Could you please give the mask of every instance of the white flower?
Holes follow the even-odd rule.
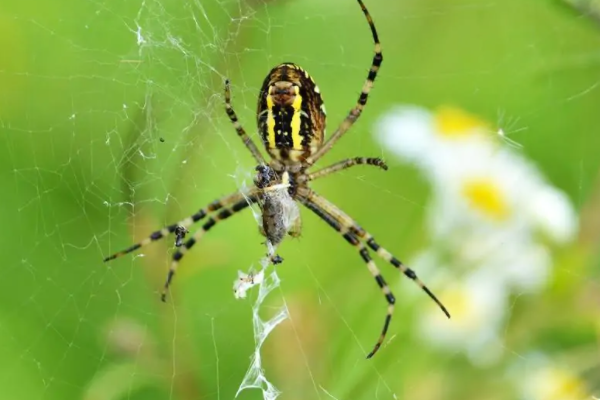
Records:
[[[475,363],[486,363],[494,361],[503,353],[497,334],[504,320],[507,306],[507,293],[502,285],[497,285],[493,275],[486,271],[482,270],[456,280],[452,286],[440,293],[439,297],[451,312],[453,319],[440,318],[438,309],[429,309],[420,315],[419,330],[422,338],[434,345],[449,350],[455,350],[464,351]]]
[[[538,227],[543,234],[547,235],[550,240],[557,243],[565,243],[573,239],[577,230],[577,217],[573,208],[565,194],[551,187],[547,186],[538,190],[529,201],[529,212]]]
[[[446,107],[435,113],[416,107],[402,107],[389,112],[379,123],[378,139],[395,154],[417,164],[430,180],[434,190],[434,204],[430,219],[435,237],[454,235],[464,230],[472,230],[477,236],[501,229],[522,230],[531,235],[539,231],[555,242],[563,243],[573,238],[576,231],[576,215],[566,196],[548,184],[535,166],[508,146],[502,146],[486,123],[460,110]]]
[[[494,136],[489,134],[489,130],[485,122],[459,109],[450,107],[442,107],[435,114],[423,108],[415,106],[398,106],[381,118],[376,128],[378,140],[387,148],[402,158],[407,160],[428,171],[444,164],[453,151],[458,150],[466,144],[479,143],[491,144],[494,140]]]
[[[528,161],[508,148],[497,148],[479,143],[464,146],[458,151],[454,151],[454,158],[430,173],[438,201],[451,203],[441,206],[452,210],[454,215],[449,217],[455,221],[460,217],[463,225],[470,224],[493,229],[527,229],[531,234],[541,232],[554,242],[563,243],[572,239],[576,231],[576,214],[564,193],[548,185],[538,170]]]
[[[429,342],[449,350],[458,349],[464,351],[474,364],[493,363],[504,352],[500,332],[504,320],[510,294],[537,291],[544,287],[551,275],[552,260],[546,240],[556,243],[566,243],[574,237],[577,229],[576,214],[566,195],[548,184],[537,167],[520,153],[503,143],[502,138],[483,121],[461,110],[445,107],[433,113],[419,107],[401,107],[389,112],[378,124],[377,138],[395,155],[416,165],[431,183],[432,199],[428,206],[428,226],[433,245],[418,257],[418,264],[445,263],[448,270],[457,271],[465,275],[448,290],[437,295],[452,313],[452,320],[444,320],[431,310],[422,316],[418,326],[423,338]]]
[[[377,128],[379,141],[388,149],[405,159],[418,164],[423,159],[423,155],[430,151],[434,144],[434,133],[432,129],[432,114],[426,110],[419,107],[405,106],[407,107],[398,107],[384,116],[379,122]]]
[[[525,400],[588,400],[592,398],[582,379],[574,372],[557,364],[553,363],[544,356],[540,355],[538,356],[533,356],[533,360],[528,360],[528,365],[524,365],[523,361],[513,372],[513,374],[521,393],[521,398]]]
[[[525,384],[524,391],[524,398],[531,400],[586,400],[590,398],[586,392],[582,381],[576,376],[568,371],[555,368],[547,368],[533,373]]]

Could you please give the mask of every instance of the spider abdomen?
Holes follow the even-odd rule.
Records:
[[[266,77],[261,88],[258,103],[257,122],[260,135],[267,151],[272,157],[283,162],[301,162],[314,153],[322,144],[324,135],[326,118],[322,99],[319,89],[310,75],[300,67],[292,63],[283,63],[273,68]]]

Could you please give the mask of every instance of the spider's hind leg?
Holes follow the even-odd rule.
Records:
[[[417,284],[440,308],[449,319],[450,315],[446,308],[427,286],[419,279],[414,271],[403,264],[387,250],[377,244],[372,236],[358,225],[354,220],[333,204],[321,196],[312,191],[298,200],[341,234],[351,244],[358,248],[361,256],[367,265],[385,295],[389,305],[388,309],[388,313],[393,309],[394,301],[394,297],[383,279],[374,263],[371,259],[368,251],[364,245],[359,239],[364,240],[367,246],[377,253],[380,257],[391,264],[402,272],[406,276]],[[380,339],[373,350],[368,357],[372,356],[383,342],[389,321],[387,316],[386,321]],[[392,315],[388,314],[390,319]]]
[[[406,266],[391,253],[377,243],[372,235],[362,228],[351,218],[340,209],[323,197],[311,191],[307,200],[311,202],[330,215],[334,217],[343,228],[349,230],[361,239],[384,260],[391,264],[406,276],[414,282],[435,302],[449,319],[450,315],[446,308],[427,286],[419,279],[415,271]]]
[[[334,229],[343,236],[346,241],[357,249],[359,254],[365,263],[369,271],[380,288],[388,304],[387,311],[382,330],[379,338],[372,350],[366,357],[370,358],[379,350],[385,339],[391,320],[395,306],[395,298],[389,287],[372,258],[371,258],[368,250],[355,234],[349,230],[346,226],[342,225],[335,215],[329,213],[318,204],[307,198],[301,198],[300,200],[303,204],[331,226]]]
[[[445,315],[449,318],[451,317],[449,312],[443,304],[423,282],[418,277],[415,271],[405,265],[391,253],[376,242],[373,236],[356,225],[351,229],[360,237],[364,240],[368,247],[377,253],[378,256],[398,269],[406,276],[417,284],[439,307]]]

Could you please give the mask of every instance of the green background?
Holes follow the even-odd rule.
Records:
[[[233,103],[246,129],[254,135],[256,94],[268,69],[282,61],[293,61],[307,69],[317,82],[326,101],[330,133],[356,101],[372,58],[372,40],[360,9],[353,0],[241,1],[26,1],[0,4],[0,157],[2,278],[0,282],[0,386],[6,399],[232,399],[248,366],[253,347],[251,308],[256,292],[242,302],[232,298],[232,280],[262,256],[265,246],[249,211],[216,228],[186,256],[173,285],[173,298],[165,306],[158,298],[171,252],[171,239],[143,250],[145,257],[130,256],[106,265],[100,260],[163,225],[188,215],[210,201],[235,190],[254,164],[226,118],[221,98],[224,77],[232,79]],[[396,336],[373,360],[363,360],[378,335],[385,308],[380,293],[356,252],[315,216],[305,212],[303,237],[285,242],[279,250],[286,262],[278,269],[283,285],[268,298],[271,306],[287,305],[293,318],[277,328],[262,349],[268,378],[283,392],[282,399],[329,398],[324,390],[341,399],[406,398],[514,399],[518,393],[505,371],[529,351],[543,351],[584,377],[592,393],[600,381],[596,348],[599,297],[596,248],[600,240],[600,154],[600,25],[590,16],[557,1],[366,0],[383,42],[384,62],[363,117],[326,158],[325,163],[351,156],[385,156],[392,167],[386,174],[373,168],[355,169],[313,184],[316,190],[343,208],[400,258],[408,260],[428,242],[424,222],[429,187],[414,168],[399,163],[373,140],[372,123],[395,103],[458,105],[499,125],[545,173],[551,183],[566,191],[582,215],[582,231],[574,246],[556,252],[555,278],[544,293],[514,299],[503,336],[508,351],[499,364],[483,369],[472,367],[461,352],[441,353],[418,340],[412,327],[417,311],[433,306],[425,296],[407,305],[413,286],[403,281],[400,291],[392,267],[379,265],[395,288],[399,302],[388,337]],[[259,391],[246,391],[239,398],[261,398]]]

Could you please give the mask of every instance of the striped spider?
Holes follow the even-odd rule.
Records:
[[[324,141],[326,114],[319,88],[307,72],[294,63],[283,63],[274,67],[265,78],[258,97],[257,123],[259,133],[270,158],[268,163],[240,123],[232,106],[229,82],[225,82],[225,108],[228,116],[242,141],[257,162],[257,174],[254,187],[247,193],[236,192],[211,203],[186,219],[157,231],[139,243],[104,259],[105,262],[129,253],[175,232],[178,250],[174,253],[162,294],[163,301],[182,258],[206,233],[218,223],[245,209],[251,204],[258,203],[263,213],[262,231],[271,245],[276,247],[286,234],[299,234],[299,216],[290,224],[283,224],[281,206],[276,201],[269,206],[269,187],[276,185],[285,185],[288,197],[308,208],[341,235],[359,254],[383,293],[388,305],[385,320],[379,339],[367,358],[373,357],[383,342],[394,310],[395,298],[369,253],[369,248],[385,261],[391,264],[422,288],[438,305],[446,315],[451,317],[445,307],[417,276],[415,272],[378,244],[372,235],[357,224],[353,219],[332,203],[312,190],[307,183],[357,165],[372,165],[387,171],[387,166],[381,159],[360,157],[346,159],[313,172],[309,172],[317,161],[328,152],[359,118],[365,106],[383,59],[377,31],[369,13],[361,0],[357,0],[368,22],[374,42],[374,57],[357,103],[328,140]],[[190,226],[208,216],[206,222],[186,240],[183,240]]]

